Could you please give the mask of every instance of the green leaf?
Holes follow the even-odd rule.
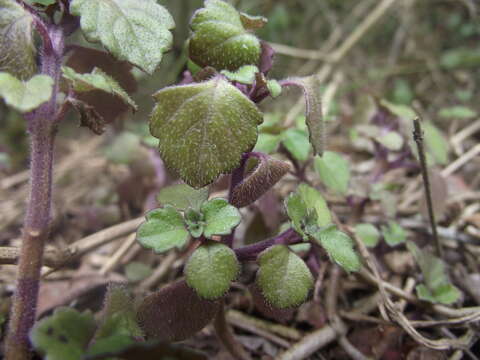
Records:
[[[234,7],[224,1],[218,0],[206,0],[204,4],[205,7],[196,11],[190,23],[193,33],[189,40],[189,57],[197,64],[203,67],[207,66],[211,66],[219,70],[227,69],[232,71],[237,69],[244,65],[258,65],[261,51],[261,46],[259,40],[245,29],[243,25],[239,14]]]
[[[278,308],[284,308],[296,306],[305,301],[311,288],[313,287],[313,278],[308,268],[303,260],[286,246],[282,245],[275,245],[265,250],[258,256],[259,268],[257,275],[256,282],[262,293],[269,303]]]
[[[138,282],[146,278],[151,275],[153,271],[151,267],[143,263],[139,262],[129,262],[125,267],[125,274],[128,280],[132,282]]]
[[[308,236],[306,232],[307,228],[314,227],[318,228],[328,226],[331,222],[331,216],[326,202],[317,190],[305,184],[300,184],[295,193],[291,193],[287,198],[285,202],[285,206],[289,217],[296,232],[297,232],[303,236],[304,240],[308,240]]]
[[[202,187],[210,183],[223,173],[227,173],[238,167],[243,153],[251,150],[255,144],[257,137],[257,127],[263,120],[262,114],[254,103],[227,81],[219,76],[211,80],[199,83],[166,88],[157,92],[154,96],[157,102],[151,117],[150,128],[152,135],[160,139],[159,148],[161,155],[167,166],[177,171],[182,179],[188,184],[196,188]]]
[[[459,290],[451,284],[446,271],[445,264],[441,259],[428,252],[417,247],[415,243],[408,241],[407,243],[407,247],[414,257],[420,268],[423,275],[425,284],[418,285],[416,289],[419,297],[424,300],[434,303],[440,303],[449,305],[457,301],[461,295]]]
[[[406,233],[404,229],[397,223],[393,221],[389,221],[387,226],[382,226],[381,229],[382,235],[384,236],[385,240],[389,246],[395,246],[405,242],[406,240]]]
[[[201,211],[205,218],[205,223],[204,236],[210,239],[212,235],[225,235],[230,234],[231,230],[239,224],[241,220],[241,216],[238,210],[224,199],[216,198],[202,204]]]
[[[8,73],[0,72],[0,96],[5,100],[6,104],[18,111],[23,113],[31,111],[49,100],[51,96],[54,82],[50,76],[44,75],[36,75],[26,82],[20,80]]]
[[[477,116],[477,112],[467,107],[463,106],[451,106],[453,107],[448,107],[440,109],[438,113],[439,116],[444,118],[451,119],[468,119],[473,118]]]
[[[480,49],[476,48],[469,48],[463,47],[461,48],[455,48],[444,52],[440,58],[440,62],[441,66],[447,69],[453,69],[461,67],[475,67],[479,66],[480,62]]]
[[[326,151],[322,157],[315,158],[315,168],[324,184],[329,188],[344,194],[346,194],[348,190],[348,185],[350,178],[350,169],[348,161],[339,154],[334,152]]]
[[[353,247],[353,242],[348,235],[338,230],[333,226],[321,230],[312,235],[315,239],[327,252],[332,260],[334,261],[347,271],[357,271],[361,268],[361,263],[359,258]]]
[[[433,156],[437,163],[444,165],[448,163],[448,157],[449,145],[447,141],[439,129],[431,122],[427,121],[422,124],[423,126],[425,141],[428,150]]]
[[[375,138],[376,142],[377,141],[388,149],[393,151],[397,151],[401,149],[403,147],[404,141],[402,137],[398,132],[394,131],[389,131],[389,132],[383,135],[381,135]]]
[[[93,315],[89,312],[80,313],[72,308],[66,308],[62,307],[56,309],[53,315],[44,318],[36,323],[30,333],[30,339],[35,349],[40,353],[45,355],[44,360],[81,360],[87,346],[95,331],[95,323]]]
[[[360,223],[362,224],[357,224],[355,227],[355,231],[359,238],[364,242],[366,246],[370,247],[374,247],[378,244],[380,237],[380,233],[376,227],[374,225],[366,223]]]
[[[260,133],[257,142],[255,146],[254,151],[267,153],[268,154],[275,152],[278,147],[278,146],[281,141],[281,136],[279,135],[274,135],[267,133]]]
[[[128,164],[134,160],[141,146],[140,142],[140,138],[135,134],[128,131],[124,131],[115,137],[113,141],[105,150],[105,156],[111,161],[115,163],[122,164]]]
[[[285,147],[293,156],[297,161],[305,162],[308,158],[311,147],[310,143],[308,141],[308,137],[306,132],[302,130],[293,128],[286,130],[283,134],[283,138],[282,142]]]
[[[137,229],[137,239],[144,247],[152,249],[157,253],[162,253],[176,247],[179,249],[183,248],[189,239],[189,234],[185,227],[185,224],[181,215],[176,209],[167,204],[164,208],[156,209],[149,212],[146,216],[146,221]]]
[[[169,30],[173,29],[175,25],[173,19],[166,9],[154,0],[73,0],[70,4],[70,11],[73,15],[80,16],[81,29],[88,40],[92,42],[99,42],[119,59],[128,61],[150,74],[154,72],[161,60],[163,53],[170,49],[172,41],[172,35]]]
[[[201,204],[207,200],[209,191],[208,187],[203,188],[199,189],[195,189],[185,184],[179,184],[166,187],[161,189],[157,197],[158,202],[162,204],[169,204],[173,206],[179,210],[185,210],[190,207],[197,210],[200,208]]]
[[[102,90],[106,92],[117,96],[134,109],[136,110],[137,106],[129,96],[125,90],[121,88],[117,81],[98,68],[94,68],[92,72],[88,74],[81,74],[76,72],[71,68],[63,65],[62,69],[63,73],[63,77],[71,82],[73,90],[77,92],[86,92],[94,90]]]
[[[282,88],[278,81],[274,79],[272,79],[267,81],[267,87],[269,91],[271,96],[274,98],[278,97],[281,93],[282,92]]]
[[[36,50],[34,45],[33,32],[32,28],[33,24],[33,16],[14,0],[0,0],[0,47],[1,51],[0,58],[0,72],[7,72],[22,80],[27,80],[36,72]]]
[[[205,226],[205,216],[201,213],[196,210],[189,208],[185,213],[185,221],[187,225],[188,230],[192,236],[192,237],[197,238],[199,238],[203,233]]]
[[[414,110],[410,107],[405,105],[391,103],[384,99],[382,99],[380,103],[383,106],[389,111],[393,114],[401,118],[407,119],[411,121],[415,118],[417,117],[417,115]]]
[[[259,72],[258,67],[254,65],[245,65],[233,72],[226,70],[221,70],[221,74],[225,75],[230,81],[235,81],[244,84],[252,85],[255,80],[255,74]]]
[[[221,243],[213,241],[208,241],[193,252],[185,266],[186,283],[195,290],[200,297],[211,300],[216,299],[224,295],[230,287],[230,283],[235,280],[239,273],[240,267],[234,251],[227,246]]]
[[[52,5],[56,3],[56,0],[27,0],[27,2],[34,4],[40,4],[44,6],[48,6]]]

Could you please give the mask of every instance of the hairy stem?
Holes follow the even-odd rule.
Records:
[[[41,73],[51,76],[54,80],[53,94],[49,101],[27,116],[31,147],[31,173],[30,194],[24,226],[19,260],[18,264],[16,290],[14,295],[6,343],[5,360],[28,360],[31,356],[28,334],[35,321],[35,317],[44,246],[48,236],[50,220],[54,139],[56,128],[56,96],[58,92],[59,80],[61,72],[60,68],[64,45],[63,30],[53,25],[48,28],[49,41],[44,41]]]

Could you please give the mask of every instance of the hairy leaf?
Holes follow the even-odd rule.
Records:
[[[358,271],[361,265],[359,257],[353,248],[353,242],[348,235],[338,230],[333,226],[321,230],[312,235],[315,239],[327,252],[332,260],[334,261],[347,271]]]
[[[283,177],[290,170],[290,164],[262,154],[262,156],[258,157],[258,162],[254,169],[233,189],[231,203],[238,208],[246,206],[255,201],[259,198]]]
[[[33,110],[50,99],[53,87],[53,80],[50,76],[44,75],[36,75],[27,81],[24,82],[5,72],[0,72],[0,96],[5,100],[6,104],[19,111],[24,113]]]
[[[36,323],[30,333],[30,339],[35,349],[40,353],[45,355],[44,360],[81,360],[87,346],[95,331],[95,324],[93,315],[89,312],[80,313],[72,308],[62,308],[56,309],[53,315],[44,318]]]
[[[202,299],[188,286],[184,280],[179,280],[146,297],[137,310],[137,319],[142,329],[148,337],[154,338],[160,341],[180,341],[190,337],[207,325],[213,318],[219,309],[220,301],[211,301]]]
[[[179,210],[185,210],[190,207],[197,210],[200,208],[201,204],[207,200],[209,191],[208,187],[203,188],[199,189],[195,189],[185,184],[179,184],[170,186],[161,189],[156,199],[162,204],[169,204],[173,206]]]
[[[173,29],[175,25],[173,19],[166,9],[154,0],[73,0],[70,4],[70,13],[81,17],[80,24],[83,32],[88,40],[94,42],[99,42],[120,60],[127,60],[150,74],[154,72],[161,60],[164,52],[170,49],[172,40],[172,35],[169,30]]]
[[[196,249],[190,257],[185,266],[185,274],[187,284],[194,289],[200,297],[211,300],[217,299],[225,294],[228,290],[232,281],[235,280],[239,273],[240,267],[234,251],[227,246],[221,243],[213,241],[209,241]]]
[[[346,194],[348,190],[348,185],[350,178],[350,169],[348,161],[339,154],[334,152],[326,151],[322,157],[315,158],[315,168],[324,184],[329,188],[344,194]]]
[[[22,80],[27,80],[36,72],[36,50],[34,45],[32,25],[33,19],[30,13],[14,0],[0,0],[0,72],[7,72]]]
[[[245,29],[239,14],[234,7],[224,1],[218,0],[206,0],[204,8],[197,10],[194,14],[190,24],[193,33],[189,40],[189,57],[197,64],[201,66],[211,66],[219,70],[227,69],[232,71],[237,69],[243,65],[258,65],[261,51],[261,46],[259,40]]]
[[[152,249],[157,253],[161,253],[176,247],[177,248],[182,249],[189,239],[189,234],[185,227],[185,224],[181,215],[176,209],[167,204],[164,208],[156,209],[149,212],[146,216],[146,221],[137,229],[137,239],[144,247]]]
[[[313,277],[303,260],[286,246],[282,245],[276,245],[267,249],[259,255],[258,260],[260,267],[257,274],[256,282],[266,299],[274,306],[280,308],[286,308],[299,305],[306,300],[309,292],[313,285]]]
[[[259,71],[256,65],[245,65],[234,71],[222,70],[221,73],[227,77],[231,81],[235,81],[239,83],[251,85],[255,80],[255,74]]]
[[[378,244],[380,237],[380,233],[376,227],[374,225],[366,223],[360,223],[355,226],[355,231],[359,238],[364,242],[366,246],[370,247],[374,247]]]
[[[205,225],[204,232],[205,237],[209,238],[213,235],[225,235],[230,234],[231,230],[239,224],[241,220],[241,216],[238,210],[224,199],[216,198],[203,203],[201,207],[201,211],[204,216]]]
[[[62,67],[63,77],[71,81],[73,90],[77,92],[86,92],[94,90],[101,90],[117,96],[134,109],[138,109],[136,105],[126,92],[118,83],[117,81],[98,68],[94,68],[90,74],[79,74],[73,69],[66,66]]]
[[[381,229],[382,235],[384,236],[385,240],[389,246],[395,246],[405,242],[406,238],[406,233],[404,229],[397,223],[394,221],[389,221],[387,226],[382,226]]]
[[[151,117],[150,128],[152,135],[160,139],[159,148],[161,155],[167,166],[176,170],[184,181],[191,186],[198,188],[205,186],[215,180],[220,174],[229,172],[239,166],[241,155],[250,150],[255,144],[257,137],[257,125],[261,123],[263,119],[261,113],[256,106],[236,88],[220,77],[200,83],[165,88],[154,95],[157,102]]]

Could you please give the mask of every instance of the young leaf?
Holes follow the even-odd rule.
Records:
[[[24,82],[5,72],[0,72],[0,96],[5,100],[6,104],[19,111],[24,113],[33,110],[50,99],[53,87],[53,80],[50,76],[44,75],[36,75],[27,81]]]
[[[95,1],[85,0],[73,0],[70,4],[70,11],[73,15],[80,16],[80,23],[83,33],[90,42],[99,42],[119,59],[128,61],[150,74],[154,72],[161,60],[163,53],[170,49],[172,40],[172,35],[169,30],[173,29],[175,25],[173,19],[166,9],[154,0],[99,0]]]
[[[274,98],[278,97],[281,93],[282,92],[282,88],[278,81],[274,79],[272,79],[267,81],[267,87],[269,91],[271,96]]]
[[[187,284],[194,289],[200,297],[210,300],[216,299],[224,295],[228,290],[232,281],[236,279],[240,269],[235,253],[232,249],[221,243],[213,241],[208,241],[193,252],[186,264],[184,270]]]
[[[283,177],[287,173],[290,168],[289,164],[269,156],[263,155],[258,158],[258,162],[254,169],[248,174],[245,179],[232,190],[232,199],[231,204],[239,208],[246,206],[258,199]]]
[[[308,141],[308,137],[305,131],[298,129],[287,129],[282,135],[283,138],[282,142],[286,149],[292,154],[295,159],[299,161],[304,162],[308,159],[309,152],[311,147]]]
[[[169,186],[161,189],[157,197],[158,202],[162,204],[169,204],[173,206],[179,210],[185,210],[190,207],[197,210],[200,208],[201,204],[207,200],[209,191],[208,187],[203,188],[199,189],[195,189],[185,184],[178,184],[176,185]]]
[[[227,70],[221,70],[221,74],[225,75],[230,81],[235,81],[239,83],[251,85],[255,80],[255,74],[259,71],[256,65],[244,65],[237,70],[232,72]]]
[[[241,216],[238,210],[224,199],[216,198],[202,204],[201,211],[204,216],[205,220],[204,236],[210,239],[212,235],[225,235],[230,234],[232,228],[236,227],[241,222]]]
[[[380,233],[376,227],[374,225],[366,223],[360,223],[355,226],[355,231],[359,238],[364,242],[366,246],[370,247],[374,247],[378,244],[380,237]]]
[[[161,155],[167,166],[177,171],[182,179],[188,184],[196,188],[202,187],[210,183],[222,173],[226,173],[238,167],[242,154],[250,150],[255,144],[257,137],[257,127],[263,120],[262,115],[256,106],[236,88],[227,81],[219,77],[205,82],[166,88],[157,92],[154,96],[157,102],[150,120],[150,130],[152,135],[160,139],[159,148]]]
[[[318,243],[326,250],[332,260],[334,261],[347,271],[358,271],[361,265],[359,257],[353,248],[353,242],[348,235],[338,230],[333,226],[321,230],[312,235]]]
[[[348,190],[348,185],[350,178],[350,169],[348,161],[339,154],[334,152],[326,151],[322,157],[315,158],[315,169],[319,174],[322,181],[327,187],[343,194],[346,194]]]
[[[207,325],[213,318],[217,312],[220,304],[218,301],[212,301],[201,299],[183,280],[179,280],[146,297],[137,310],[137,319],[142,329],[148,337],[154,338],[160,341],[181,341],[193,335]]]
[[[188,230],[193,238],[199,238],[203,233],[205,226],[205,215],[196,210],[190,208],[185,211],[184,215],[185,221],[187,225]]]
[[[30,339],[35,349],[40,353],[45,355],[44,360],[81,360],[87,346],[95,331],[95,323],[93,315],[89,312],[80,313],[72,308],[57,308],[53,314],[37,322],[30,332]]]
[[[417,286],[416,290],[418,295],[421,299],[435,303],[440,303],[449,305],[457,301],[460,297],[460,291],[450,283],[444,263],[441,259],[424,250],[418,248],[416,244],[410,241],[407,241],[407,247],[414,257],[420,268],[424,278],[425,285],[421,284]]]
[[[137,229],[137,239],[144,247],[152,249],[157,253],[161,253],[176,247],[180,249],[186,244],[189,238],[189,234],[185,227],[185,224],[181,215],[176,209],[167,204],[164,208],[156,209],[149,212],[146,216],[146,221]]]
[[[98,68],[94,68],[90,74],[81,74],[76,72],[71,68],[64,66],[62,69],[64,78],[71,81],[73,90],[77,92],[86,92],[94,90],[102,90],[106,92],[117,96],[134,109],[138,109],[136,105],[126,92],[118,83],[117,81]]]
[[[438,164],[444,165],[448,163],[448,157],[449,145],[447,141],[444,137],[440,130],[431,122],[424,122],[423,125],[425,142],[428,150],[431,153]]]
[[[301,78],[294,78],[288,79],[284,82],[284,86],[296,86],[301,88],[305,96],[306,108],[306,122],[309,132],[309,140],[313,148],[315,155],[323,155],[324,139],[324,121],[322,112],[321,99],[319,91],[319,85],[317,76],[312,75],[312,76]]]
[[[382,226],[381,229],[382,235],[384,236],[385,240],[389,246],[395,246],[405,242],[406,238],[406,234],[404,229],[397,223],[393,221],[389,221],[387,226]]]
[[[219,70],[227,69],[233,71],[244,65],[258,65],[261,51],[261,46],[259,40],[245,29],[243,25],[239,14],[234,7],[224,1],[218,0],[206,0],[204,4],[204,8],[197,10],[194,14],[190,24],[193,33],[189,40],[189,57],[197,64],[203,67],[207,66],[211,66]]]
[[[274,306],[280,308],[286,308],[299,305],[306,300],[309,292],[313,285],[313,277],[308,268],[302,259],[283,245],[276,245],[267,249],[259,254],[258,261],[260,266],[257,275],[256,282],[266,299]]]
[[[33,19],[29,12],[14,0],[0,0],[0,47],[1,51],[0,58],[0,72],[7,72],[22,80],[27,80],[35,73],[36,67],[36,50],[34,44],[32,27]]]

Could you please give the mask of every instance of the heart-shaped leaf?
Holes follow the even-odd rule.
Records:
[[[231,203],[238,208],[246,206],[255,201],[259,198],[283,177],[290,169],[290,165],[287,163],[264,154],[260,154],[251,160],[258,160],[256,165],[253,169],[233,190]]]
[[[77,92],[88,92],[94,90],[101,90],[118,97],[127,104],[136,110],[137,106],[129,96],[125,90],[121,88],[117,81],[98,68],[94,68],[90,74],[81,74],[76,72],[71,68],[66,66],[62,67],[63,77],[71,82],[73,90]]]
[[[147,213],[145,222],[141,224],[137,231],[137,239],[144,247],[152,249],[157,253],[161,253],[176,247],[177,248],[182,249],[189,239],[189,233],[186,229],[184,221],[182,216],[176,209],[167,204],[164,208],[156,209]]]
[[[44,75],[36,75],[27,81],[24,82],[5,72],[0,72],[0,96],[5,100],[6,104],[19,111],[24,113],[33,110],[50,99],[53,87],[53,80],[50,76]]]
[[[361,264],[359,257],[353,248],[353,242],[348,235],[338,230],[333,226],[321,230],[312,235],[317,242],[326,250],[332,260],[348,271],[359,271]]]
[[[173,206],[179,210],[185,210],[190,207],[197,210],[200,208],[201,204],[207,200],[209,191],[207,187],[199,189],[195,189],[185,184],[179,184],[170,186],[161,189],[156,199],[162,204],[169,204]]]
[[[201,207],[201,211],[204,216],[205,221],[204,236],[210,238],[214,235],[225,235],[230,234],[231,230],[239,224],[241,220],[241,216],[238,209],[228,203],[225,199],[220,198],[216,198],[204,203]]]
[[[261,46],[259,40],[245,29],[239,14],[236,9],[226,2],[219,0],[205,0],[205,7],[196,11],[190,23],[193,33],[189,40],[189,57],[197,64],[203,67],[207,66],[211,66],[219,70],[227,69],[232,71],[237,69],[243,65],[258,65],[261,51]]]
[[[193,252],[185,266],[186,283],[195,290],[199,296],[206,299],[213,300],[223,296],[228,290],[232,281],[236,279],[240,269],[240,267],[234,251],[227,246],[221,243],[213,241],[208,241]]]
[[[220,302],[201,299],[183,280],[179,280],[146,297],[137,310],[137,319],[142,329],[148,337],[154,338],[160,341],[181,341],[193,335],[202,329],[213,319],[219,308]]]
[[[30,340],[37,351],[45,355],[44,360],[81,360],[87,346],[95,331],[95,323],[93,315],[89,312],[80,313],[72,308],[58,308],[51,316],[44,318],[35,324],[30,333]]]
[[[9,73],[22,80],[27,80],[35,73],[36,67],[36,50],[34,44],[32,27],[33,19],[30,13],[23,8],[20,4],[13,0],[0,0],[0,47],[1,51],[0,58],[0,71],[4,71]]]
[[[177,171],[182,179],[191,186],[198,188],[205,186],[217,178],[220,174],[229,172],[239,166],[242,154],[251,150],[257,140],[257,127],[263,120],[262,114],[255,105],[236,88],[220,76],[211,80],[200,83],[164,88],[154,95],[157,102],[151,117],[150,126],[151,133],[160,140],[159,147],[161,155],[167,166]]]
[[[324,184],[329,188],[344,194],[346,194],[348,190],[348,185],[350,178],[350,169],[348,161],[339,154],[334,152],[326,151],[322,157],[315,158],[315,168]]]
[[[299,305],[305,301],[311,288],[313,287],[313,277],[303,260],[286,246],[282,245],[276,245],[267,249],[259,255],[258,260],[260,267],[257,274],[256,282],[266,299],[274,306],[280,308],[285,308]]]
[[[158,4],[156,0],[73,0],[70,4],[70,10],[72,14],[81,17],[80,22],[81,28],[87,39],[93,42],[99,42],[120,60],[126,60],[151,74],[161,61],[163,53],[170,49],[172,40],[172,35],[169,30],[173,29],[175,25],[171,16],[165,8]]]

